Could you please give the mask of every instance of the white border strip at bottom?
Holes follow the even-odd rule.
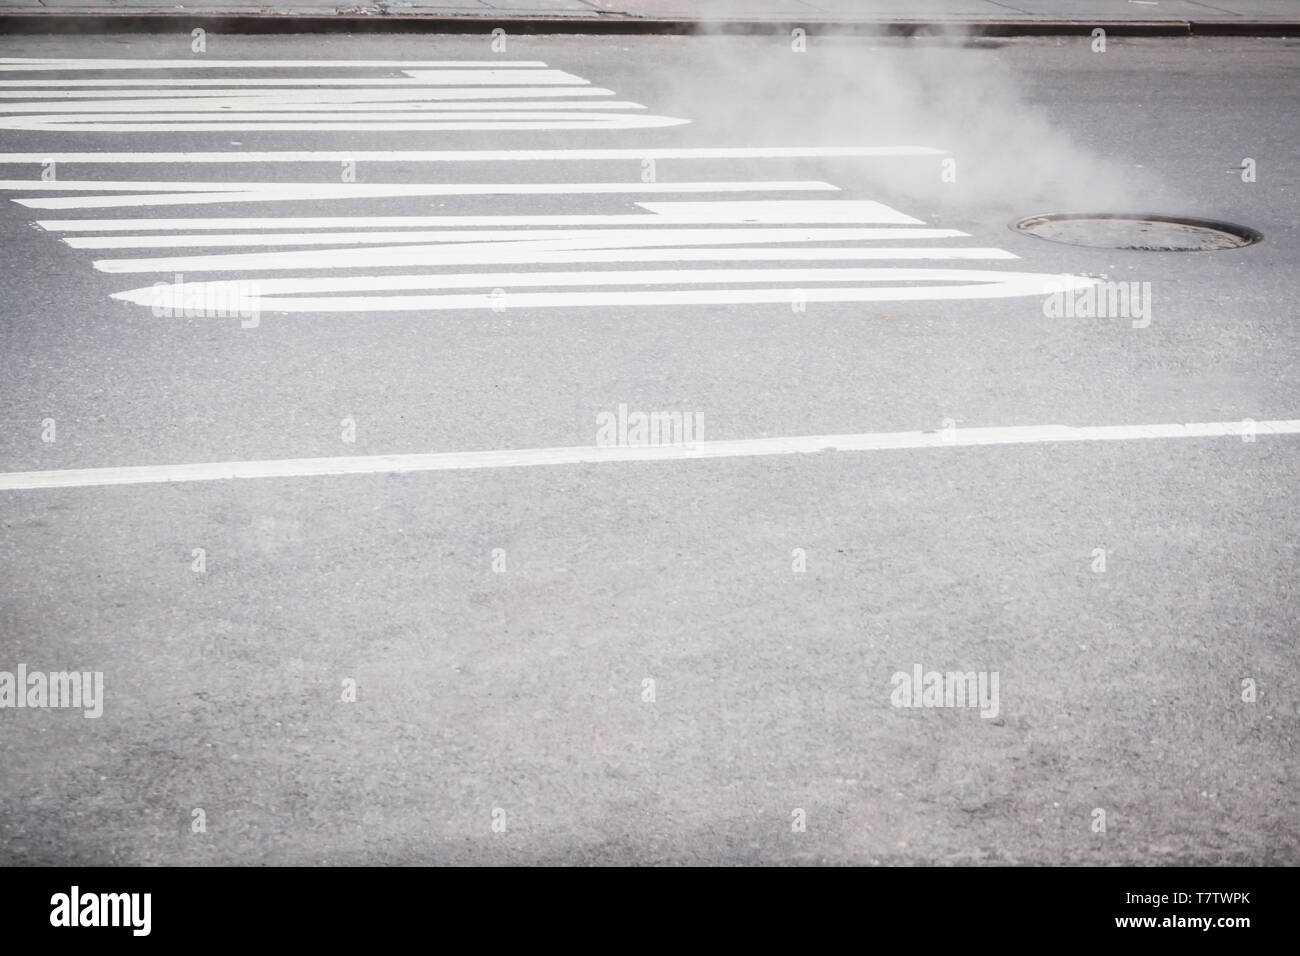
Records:
[[[931,431],[850,434],[711,441],[675,445],[563,447],[528,449],[359,456],[114,467],[0,473],[0,491],[258,478],[286,478],[428,471],[453,471],[500,468],[644,461],[667,461],[816,453],[836,451],[872,451],[1013,444],[1159,439],[1237,437],[1246,442],[1260,435],[1300,434],[1300,420],[1243,420],[1227,422],[1075,427],[1059,425],[959,428]]]

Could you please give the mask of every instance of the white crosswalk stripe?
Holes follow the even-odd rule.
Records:
[[[416,196],[588,195],[605,194],[836,191],[833,185],[817,181],[722,181],[671,183],[614,182],[556,183],[410,183],[388,184],[328,183],[303,184],[259,183],[129,183],[67,182],[43,184],[0,181],[0,188],[89,192],[99,189],[133,193],[129,195],[17,199],[18,204],[35,209],[76,209],[182,205],[248,202],[277,203],[287,200],[338,200]],[[152,188],[161,190],[155,194],[133,190]]]

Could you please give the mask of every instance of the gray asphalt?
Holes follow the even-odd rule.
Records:
[[[1300,862],[1297,436],[1262,436],[1253,444],[1231,438],[1009,446],[0,492],[0,670],[103,670],[105,713],[0,709],[0,864],[717,863],[1293,864]],[[1100,55],[1085,41],[824,41],[797,56],[778,38],[513,37],[510,58],[543,60],[690,125],[622,133],[246,134],[55,134],[0,132],[0,150],[370,149],[907,143],[953,150],[959,178],[942,184],[935,160],[660,161],[660,181],[718,178],[820,179],[1022,257],[1008,268],[1152,282],[1154,320],[1044,318],[1041,298],[789,305],[269,315],[252,331],[213,317],[160,319],[108,296],[153,278],[110,276],[30,222],[61,215],[0,203],[6,269],[0,272],[0,471],[594,444],[596,414],[618,407],[699,410],[711,439],[1048,424],[1109,425],[1297,418],[1300,44],[1282,40],[1116,40]],[[1044,242],[1008,228],[1022,215],[1091,209],[1207,216],[1250,225],[1266,237],[1250,249],[1200,254],[1097,250]],[[487,59],[484,38],[331,38],[210,38],[210,57]],[[357,181],[637,179],[640,164],[362,165]],[[1001,713],[891,707],[892,673],[927,669],[999,671]],[[189,37],[0,38],[0,56],[186,57]],[[59,178],[335,180],[336,164],[68,169]],[[356,214],[547,212],[553,199],[357,200]],[[303,201],[286,214],[327,215],[338,207]],[[202,216],[270,214],[217,203]],[[1258,181],[1242,183],[1242,158],[1257,160]],[[339,440],[343,417],[357,422],[355,444]],[[34,167],[8,165],[2,177],[33,179]],[[191,549],[206,549],[207,572],[191,571]],[[807,551],[807,573],[791,573],[794,548]],[[53,417],[58,441],[41,442],[41,420]],[[596,196],[563,211],[610,209]],[[356,680],[357,701],[340,701],[343,680]]]

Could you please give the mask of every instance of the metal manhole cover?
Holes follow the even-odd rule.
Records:
[[[1014,223],[1014,229],[1046,240],[1089,247],[1154,251],[1210,251],[1240,248],[1260,241],[1264,237],[1255,230],[1234,224],[1209,220],[1151,215],[1111,214],[1053,214],[1026,218]]]

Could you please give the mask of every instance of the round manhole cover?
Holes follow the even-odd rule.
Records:
[[[1250,228],[1219,221],[1151,215],[1111,214],[1052,214],[1030,217],[1016,222],[1013,228],[1031,235],[1052,241],[1089,247],[1155,251],[1210,251],[1240,248],[1260,241],[1263,235]]]

